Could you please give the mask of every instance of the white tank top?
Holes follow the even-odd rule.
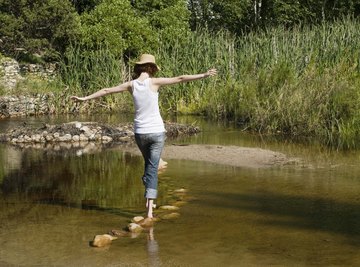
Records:
[[[160,114],[158,102],[158,92],[151,91],[151,78],[148,78],[143,81],[133,80],[132,85],[132,93],[134,101],[135,111],[134,128],[134,132],[138,134],[156,133],[165,132],[164,124],[162,118]]]

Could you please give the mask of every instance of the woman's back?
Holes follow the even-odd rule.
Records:
[[[160,114],[158,102],[158,92],[151,90],[151,78],[148,78],[142,81],[138,79],[132,81],[132,92],[134,103],[135,108],[135,112],[134,127],[135,133],[143,134],[148,133],[155,133],[164,132],[165,130],[162,118]]]

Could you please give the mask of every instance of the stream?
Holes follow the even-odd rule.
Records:
[[[143,161],[141,157],[127,152],[119,147],[91,153],[78,153],[74,150],[62,150],[46,151],[39,149],[21,149],[9,144],[0,144],[0,238],[1,242],[0,266],[315,266],[360,266],[360,151],[345,152],[328,149],[316,144],[300,144],[247,134],[233,126],[209,121],[199,117],[177,117],[177,123],[195,123],[203,130],[198,135],[166,141],[187,144],[212,144],[262,148],[280,152],[292,157],[301,159],[301,163],[267,168],[255,168],[237,167],[197,161],[169,159],[167,169],[159,174],[159,191],[158,206],[172,203],[180,197],[174,193],[179,189],[186,189],[187,193],[177,219],[157,221],[151,232],[146,231],[135,237],[126,237],[114,240],[110,246],[102,248],[90,247],[89,242],[98,234],[104,234],[113,229],[123,229],[132,217],[145,214],[142,181]],[[132,117],[104,114],[95,116],[69,116],[8,119],[0,122],[0,132],[24,123],[32,125],[51,124],[72,121],[100,121],[108,123],[129,122]]]

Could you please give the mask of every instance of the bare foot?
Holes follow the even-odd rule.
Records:
[[[149,218],[153,218],[153,199],[148,199],[148,205],[147,210],[148,208],[147,217]]]
[[[165,170],[163,169],[167,168],[168,163],[160,158],[159,165],[158,166],[158,170]]]

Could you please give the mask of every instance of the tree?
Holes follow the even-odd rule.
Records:
[[[39,54],[42,58],[50,60],[56,58],[57,54],[63,52],[70,41],[75,40],[78,33],[80,20],[74,8],[69,1],[45,0],[0,0],[0,35],[2,52],[7,55],[12,56],[18,59],[25,56],[30,59],[32,54]]]
[[[175,39],[180,40],[184,38],[190,30],[189,25],[189,17],[190,13],[185,0],[133,0],[132,3],[133,6],[140,15],[147,18],[149,22],[149,26],[157,33],[157,38],[165,42],[170,42]]]
[[[149,49],[156,44],[156,38],[151,28],[146,27],[149,23],[147,19],[137,15],[129,1],[125,0],[104,0],[101,4],[97,5],[94,9],[89,12],[85,12],[81,17],[82,25],[82,43],[90,48],[96,49],[101,45],[105,46],[115,54],[119,56],[125,53],[130,53],[144,49]]]
[[[360,0],[264,0],[230,0],[226,1],[218,0],[188,0],[188,7],[191,13],[190,18],[190,25],[192,30],[203,27],[213,30],[225,29],[237,34],[240,34],[245,31],[282,25],[286,27],[291,27],[298,24],[313,23],[320,23],[324,21],[331,21],[348,15],[353,16],[359,16],[360,12]]]
[[[99,4],[101,0],[70,0],[77,11],[80,14],[84,13],[85,11],[89,11],[93,9]]]
[[[189,29],[188,24],[188,11],[183,0],[178,0],[164,1],[160,0],[154,1],[144,0],[140,1],[114,0],[104,0],[92,10],[88,12],[84,12],[81,17],[82,25],[82,42],[90,47],[95,48],[100,45],[104,45],[117,55],[134,55],[140,52],[156,50],[159,42],[160,38],[164,41],[169,41],[175,38],[180,38],[185,35]]]

